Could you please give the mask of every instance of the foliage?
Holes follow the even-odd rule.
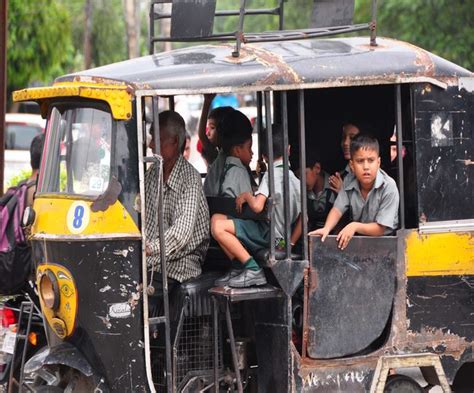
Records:
[[[470,70],[474,69],[474,27],[472,21],[474,17],[474,7],[472,1],[458,0],[386,0],[379,2],[377,19],[378,35],[392,37],[412,43],[464,67]],[[370,19],[370,6],[371,0],[356,0],[355,21],[366,21]]]
[[[11,178],[7,185],[7,187],[11,187],[16,185],[21,182],[21,181],[26,180],[30,177],[32,172],[31,169],[23,169],[25,170],[21,170],[18,174]]]
[[[9,0],[8,13],[7,73],[9,90],[26,86],[33,81],[48,82],[55,76],[63,72],[69,58],[73,51],[69,27],[71,23],[71,17],[60,0],[42,0],[40,6],[36,1],[14,0]]]
[[[8,68],[8,91],[38,83],[50,83],[59,75],[80,70],[84,67],[84,54],[85,0],[42,0],[38,2],[31,0],[8,0],[8,42],[7,46]],[[410,42],[444,57],[469,69],[474,69],[474,23],[474,8],[471,1],[463,0],[385,0],[378,2],[378,35],[393,37]],[[92,0],[92,66],[98,66],[127,59],[126,33],[122,0]],[[284,3],[286,29],[308,28],[314,0],[289,0]],[[278,16],[254,16],[248,15],[245,19],[244,31],[249,32],[259,32],[278,29]],[[141,54],[147,53],[147,17],[149,0],[138,0],[141,4]],[[215,20],[215,32],[231,32],[237,29],[239,17],[220,17]],[[367,22],[370,18],[370,0],[356,0],[355,22]],[[247,8],[268,8],[276,6],[279,0],[247,0]],[[217,9],[239,9],[240,0],[217,0]]]

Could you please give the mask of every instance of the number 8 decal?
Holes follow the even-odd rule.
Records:
[[[80,201],[75,201],[70,207],[67,214],[67,226],[70,232],[74,234],[78,234],[83,232],[89,223],[89,219],[90,213],[88,205],[84,202]]]
[[[82,206],[76,206],[74,213],[73,227],[77,229],[81,227],[84,214],[84,207]]]

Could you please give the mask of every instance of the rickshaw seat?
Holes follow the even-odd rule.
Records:
[[[208,290],[214,286],[214,281],[223,274],[220,272],[211,272],[213,271],[204,273],[181,284],[173,290],[173,292],[170,297],[170,319],[174,321],[178,320],[182,309],[184,306],[184,317],[198,317],[212,314],[212,305]]]

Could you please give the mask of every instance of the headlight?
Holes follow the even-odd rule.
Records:
[[[53,310],[58,310],[60,300],[58,283],[57,279],[51,270],[46,270],[43,274],[40,279],[39,292],[45,306],[46,307]]]

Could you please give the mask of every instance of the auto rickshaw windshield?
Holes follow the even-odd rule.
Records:
[[[107,188],[111,172],[112,120],[110,113],[94,108],[78,108],[61,111],[56,107],[51,110],[44,158],[39,183],[38,193],[62,193],[91,196],[101,195]]]

